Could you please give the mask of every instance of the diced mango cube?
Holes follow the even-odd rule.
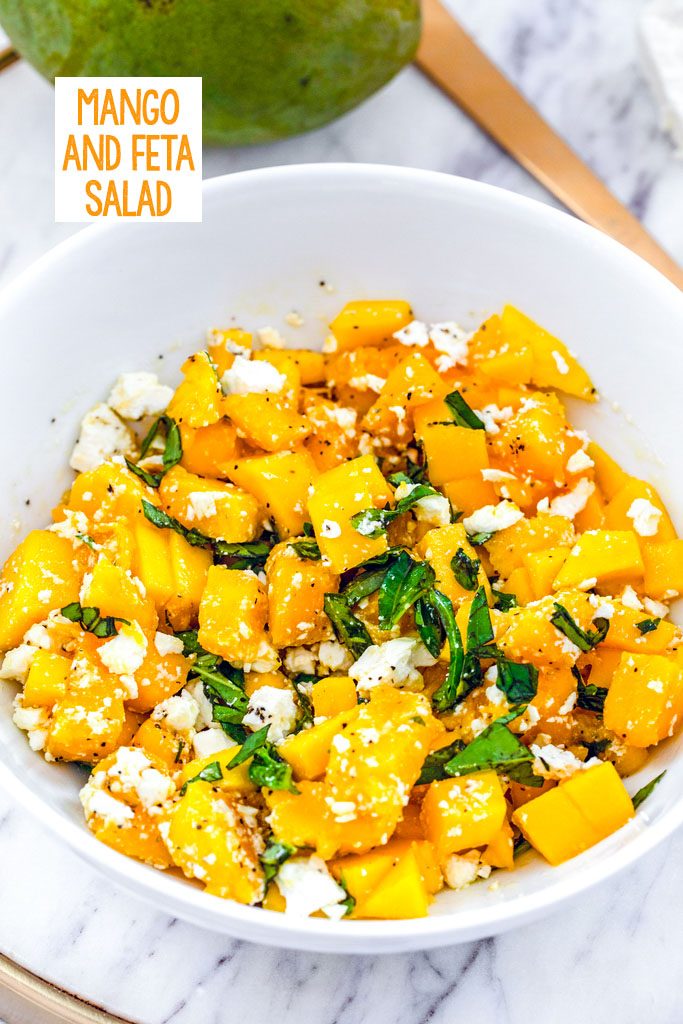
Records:
[[[588,375],[565,345],[561,341],[513,306],[507,304],[504,308],[501,318],[503,336],[513,342],[519,341],[528,342],[531,346],[533,357],[532,382],[540,387],[552,387],[588,401],[595,401],[596,391]]]
[[[222,403],[223,398],[216,370],[206,352],[200,351],[190,356],[182,366],[184,379],[177,389],[167,409],[167,414],[178,423],[193,428],[207,427],[219,421],[223,413]]]
[[[41,649],[34,654],[24,686],[23,699],[25,705],[39,707],[51,707],[59,701],[65,695],[67,679],[71,668],[71,663],[69,658]]]
[[[357,703],[357,692],[354,680],[346,676],[330,676],[319,680],[313,685],[312,700],[315,716],[329,718],[354,708]]]
[[[598,530],[581,535],[571,550],[553,584],[556,589],[579,587],[586,587],[588,581],[617,584],[641,579],[644,571],[643,560],[636,535],[631,530],[617,531]]]
[[[683,593],[683,538],[643,545],[644,577],[643,586],[646,593],[656,599],[669,599]]]
[[[683,711],[683,666],[674,659],[659,655],[624,653],[619,666],[613,676],[604,707],[604,725],[632,745],[638,747],[646,747],[657,743],[665,737],[672,735]]]
[[[329,326],[336,343],[336,350],[342,351],[363,346],[373,346],[394,341],[392,335],[413,320],[410,304],[402,300],[363,300],[347,303]]]
[[[506,815],[506,806],[503,789],[495,772],[486,771],[431,783],[423,801],[421,816],[426,838],[434,845],[439,863],[443,864],[451,854],[476,847],[488,845],[502,828]]]
[[[100,556],[91,573],[84,581],[81,603],[98,609],[102,617],[111,616],[137,622],[145,632],[155,629],[158,619],[153,601],[146,594],[145,588],[135,576]]]
[[[207,650],[220,655],[237,666],[268,660],[277,664],[277,659],[265,633],[267,614],[267,598],[265,588],[252,571],[229,569],[224,566],[214,565],[209,569],[206,586],[200,603],[198,639],[200,644]]]
[[[259,506],[257,500],[245,491],[228,483],[208,479],[189,473],[180,466],[175,466],[162,478],[158,493],[165,511],[189,529],[195,529],[209,537],[230,542],[251,541],[257,535],[259,520]]]
[[[273,454],[236,460],[231,465],[228,472],[230,480],[253,496],[268,516],[273,518],[281,537],[297,536],[302,532],[304,523],[308,517],[307,509],[309,488],[318,474],[315,463],[307,451],[279,452]]]

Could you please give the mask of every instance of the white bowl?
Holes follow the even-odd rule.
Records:
[[[6,556],[24,530],[44,524],[70,477],[64,467],[82,414],[105,395],[119,370],[154,369],[172,383],[183,355],[200,347],[207,327],[239,322],[249,326],[276,325],[296,344],[320,344],[328,318],[351,297],[406,297],[419,317],[472,323],[509,300],[563,338],[578,354],[604,392],[632,415],[642,435],[606,402],[576,414],[630,469],[656,481],[683,523],[683,447],[680,443],[677,393],[683,374],[683,297],[670,283],[625,249],[573,219],[540,204],[482,184],[423,171],[359,165],[306,165],[237,174],[205,184],[203,225],[106,225],[87,229],[49,253],[0,296],[0,334],[4,347],[0,428],[4,454],[0,471],[1,556]],[[46,765],[9,720],[13,687],[0,684],[0,784],[104,875],[167,912],[230,935],[281,946],[333,952],[380,952],[432,947],[494,934],[528,921],[611,876],[657,845],[683,821],[683,759],[675,760],[675,741],[665,746],[629,786],[632,792],[666,765],[668,774],[633,822],[605,842],[559,868],[549,868],[536,857],[512,873],[498,872],[496,888],[481,882],[465,892],[441,894],[427,919],[383,922],[339,922],[294,918],[210,897],[190,883],[139,864],[98,843],[84,825],[77,793],[81,779],[72,767]],[[283,316],[293,308],[304,313],[304,327],[284,328]],[[642,437],[646,437],[663,461],[658,464]]]

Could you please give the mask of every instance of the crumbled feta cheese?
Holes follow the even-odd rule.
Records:
[[[188,496],[188,503],[186,513],[187,519],[191,522],[216,516],[217,512],[217,507],[216,503],[225,497],[225,492],[203,491],[193,491]]]
[[[23,698],[21,694],[17,694],[14,703],[13,722],[19,729],[26,731],[31,749],[35,751],[43,750],[46,742],[48,733],[49,713],[45,707],[28,707],[23,705]]]
[[[316,666],[317,660],[315,652],[304,647],[294,647],[286,649],[284,657],[284,666],[287,672],[293,675],[301,674],[314,675],[316,670]]]
[[[637,593],[631,585],[626,585],[621,595],[620,599],[623,605],[635,611],[643,611],[643,605],[638,597]]]
[[[15,680],[21,683],[25,682],[32,660],[36,653],[36,647],[29,644],[21,644],[20,646],[7,651],[2,661],[0,668],[0,679],[7,680]]]
[[[155,706],[151,714],[151,718],[156,721],[162,721],[176,731],[188,731],[194,728],[200,711],[198,703],[188,692],[183,690],[178,694],[166,699]]]
[[[226,352],[235,355],[241,355],[248,359],[251,355],[251,348],[240,344],[232,338],[228,336],[224,330],[215,328],[208,331],[207,338],[209,345],[219,345],[224,348]]]
[[[499,423],[504,422],[512,418],[513,414],[513,409],[509,406],[501,408],[494,404],[489,404],[480,409],[475,411],[484,424],[487,433],[495,434],[499,432]]]
[[[357,420],[357,413],[355,409],[344,407],[334,407],[322,406],[321,408],[327,418],[338,426],[346,433],[353,433]]]
[[[450,525],[451,515],[450,503],[445,496],[438,494],[423,496],[412,507],[417,519],[434,526],[441,526]],[[420,485],[403,482],[395,490],[394,497],[397,502],[410,495]]]
[[[408,637],[399,637],[378,645],[369,646],[349,669],[349,676],[357,681],[359,690],[368,690],[380,684],[409,687],[422,684],[422,676],[416,669],[433,665],[436,661],[419,639]]]
[[[429,338],[437,352],[441,354],[436,361],[437,368],[442,374],[456,365],[462,365],[467,362],[469,345],[472,335],[467,332],[455,322],[443,322],[430,325],[429,330]]]
[[[664,618],[668,614],[669,610],[668,606],[665,603],[657,601],[647,597],[643,597],[643,606],[649,614],[655,617]]]
[[[595,483],[587,478],[581,478],[572,490],[553,499],[550,503],[549,510],[551,515],[560,516],[573,520],[577,514],[584,509],[589,499],[595,490]]]
[[[154,644],[157,651],[160,656],[164,656],[174,654],[182,654],[184,649],[183,641],[179,637],[169,634],[157,631],[154,638]]]
[[[651,537],[656,535],[658,531],[660,520],[663,512],[648,500],[643,498],[637,498],[631,504],[626,514],[628,518],[632,519],[634,524],[634,529],[637,534],[644,537]]]
[[[337,908],[347,897],[345,890],[333,879],[324,861],[315,855],[308,858],[293,857],[284,862],[275,878],[276,885],[286,902],[285,913],[298,917],[307,917],[321,910],[329,917],[337,917]]]
[[[243,667],[245,672],[251,672],[262,673],[276,671],[280,664],[280,659],[278,653],[267,640],[262,640],[259,645],[256,656],[253,662],[249,663],[245,662]]]
[[[426,323],[416,320],[414,320],[399,330],[394,332],[393,337],[403,345],[423,348],[429,343],[429,329]]]
[[[109,788],[114,792],[131,793],[136,794],[143,806],[148,810],[167,800],[175,791],[175,786],[172,780],[156,768],[144,752],[138,748],[122,746],[116,750],[113,762],[105,773],[109,783]],[[95,777],[104,773],[94,772]]]
[[[147,639],[138,622],[121,623],[117,635],[107,641],[99,647],[98,652],[101,661],[110,672],[119,675],[132,675],[139,669],[143,662],[147,651]]]
[[[337,671],[344,671],[350,667],[353,662],[353,657],[345,647],[335,640],[321,642],[319,646],[318,655],[318,659],[321,666],[328,671],[332,672]]]
[[[574,474],[583,472],[594,466],[594,462],[584,449],[579,449],[571,455],[566,464],[567,473]]]
[[[535,759],[533,765],[534,773],[544,778],[557,780],[569,777],[577,772],[593,766],[600,763],[598,759],[594,757],[584,763],[568,750],[560,746],[548,743],[542,745],[532,743],[529,747]]]
[[[213,706],[206,696],[203,684],[200,679],[187,684],[182,693],[188,693],[197,703],[199,710],[196,724],[197,728],[209,726],[213,723]]]
[[[362,391],[371,390],[379,394],[382,390],[386,383],[386,378],[382,378],[376,375],[368,373],[364,375],[351,378],[348,383],[351,388]]]
[[[243,725],[255,731],[260,730],[265,724],[269,726],[267,737],[271,742],[279,744],[292,732],[295,726],[297,717],[297,705],[291,690],[278,688],[266,685],[255,690],[249,699],[248,711],[243,720]]]
[[[524,517],[522,512],[513,502],[505,500],[495,505],[488,505],[475,510],[470,516],[465,517],[462,521],[466,531],[469,535],[475,535],[479,533],[493,533],[510,527]]]
[[[273,365],[265,361],[252,361],[238,355],[231,366],[223,375],[220,381],[225,395],[244,395],[256,393],[278,393],[285,387],[286,379]]]
[[[85,542],[82,539],[88,532],[89,527],[88,520],[83,512],[64,508],[63,512],[64,518],[48,527],[49,530],[66,539],[70,540],[76,547]]]
[[[452,889],[459,890],[466,888],[478,878],[488,878],[491,873],[490,865],[482,864],[478,855],[462,855],[454,854],[449,857],[444,866],[444,877],[447,885]]]
[[[173,395],[173,389],[160,383],[156,374],[149,372],[128,372],[120,375],[109,396],[107,403],[122,419],[139,420],[146,416],[157,416],[166,409]]]
[[[102,818],[103,822],[118,827],[123,827],[134,818],[134,813],[131,807],[115,798],[105,791],[88,782],[81,790],[79,796],[88,822],[95,816]]]
[[[271,326],[267,326],[257,330],[257,335],[260,343],[264,348],[281,349],[286,348],[286,341],[278,330]],[[294,326],[300,326],[298,323]],[[289,322],[286,317],[286,321]]]
[[[507,471],[494,468],[486,468],[481,470],[481,475],[483,480],[488,482],[497,483],[516,479],[515,475]]]
[[[82,420],[79,437],[73,450],[70,460],[70,467],[79,472],[85,472],[94,469],[114,456],[132,456],[135,452],[135,443],[130,431],[112,409],[104,403],[100,403],[88,412]]]
[[[500,690],[496,684],[494,682],[486,688],[485,692],[487,700],[494,705],[502,705],[507,703],[507,697],[504,691]]]
[[[222,728],[216,727],[210,727],[195,734],[192,740],[195,755],[199,758],[204,758],[209,757],[238,745],[225,733]]]
[[[323,519],[321,524],[320,535],[322,537],[333,539],[341,536],[342,531],[339,523],[329,519]]]

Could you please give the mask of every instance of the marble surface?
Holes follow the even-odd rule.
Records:
[[[168,918],[115,889],[34,824],[24,811],[0,792],[0,950],[41,975],[122,1016],[146,1024],[249,1020],[250,1024],[315,1020],[316,1024],[440,1024],[462,1018],[470,1024],[520,1024],[532,1018],[553,1024],[614,1019],[626,1024],[679,1022],[683,1017],[681,922],[683,918],[683,835],[678,836],[631,871],[546,920],[499,938],[423,954],[348,958],[277,951],[235,942]],[[636,23],[642,0],[450,0],[455,11],[512,78],[663,243],[683,262],[683,167],[658,129],[657,113],[637,66]],[[208,149],[204,164],[206,176],[257,166],[323,160],[373,161],[426,167],[477,178],[549,201],[547,194],[493,145],[414,69],[408,69],[376,97],[332,126],[299,139],[238,151]],[[52,97],[50,88],[27,66],[19,65],[0,76],[0,286],[74,228],[52,223]]]

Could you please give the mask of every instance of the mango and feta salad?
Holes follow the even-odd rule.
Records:
[[[180,872],[213,895],[290,914],[362,919],[420,918],[443,886],[459,890],[497,870],[514,870],[517,854],[531,846],[553,866],[586,850],[626,824],[656,779],[631,797],[621,779],[641,769],[651,748],[675,733],[683,710],[683,636],[668,617],[669,604],[683,589],[683,545],[654,486],[624,472],[606,452],[568,422],[561,394],[593,402],[598,396],[587,374],[563,343],[510,305],[469,334],[452,322],[429,324],[416,320],[408,302],[349,302],[333,321],[322,351],[286,348],[278,330],[214,329],[205,348],[186,359],[175,391],[148,372],[123,372],[108,398],[86,414],[70,462],[77,475],[46,528],[30,531],[5,564],[0,589],[0,677],[18,686],[13,720],[48,762],[78,762],[90,770],[80,795],[87,825],[102,843],[155,867]]]

